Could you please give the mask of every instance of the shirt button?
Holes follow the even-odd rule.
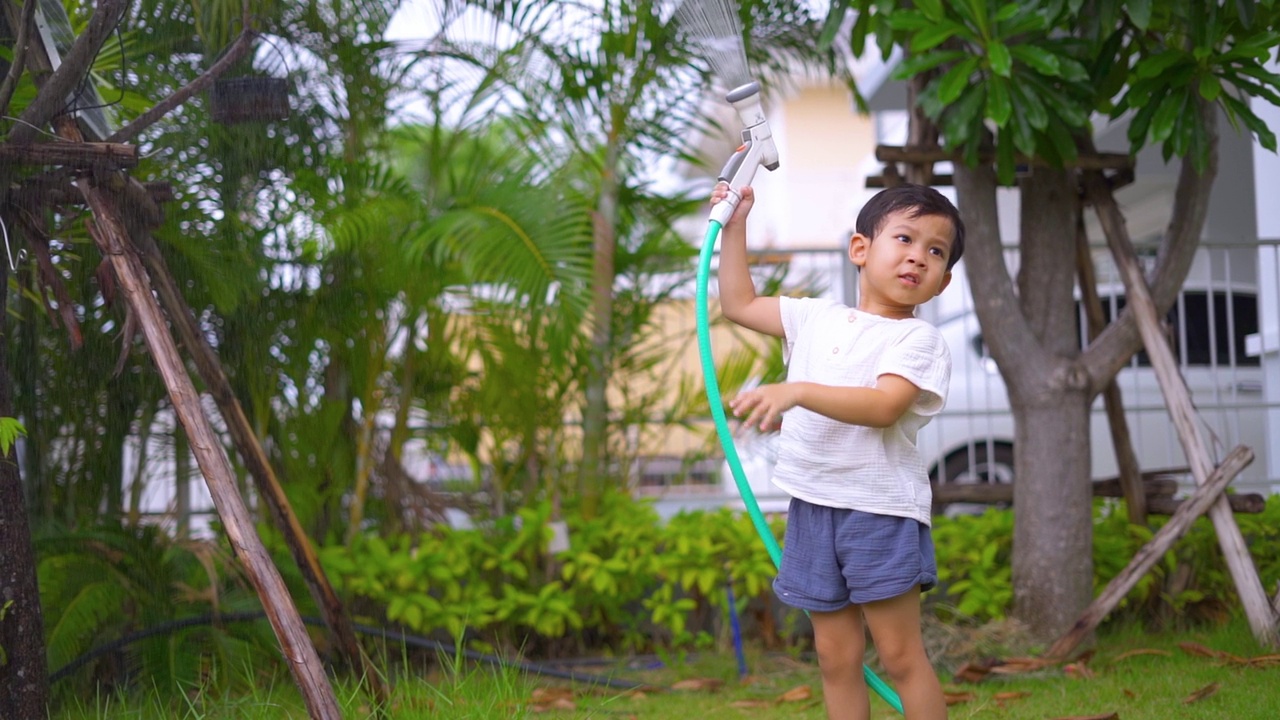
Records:
[[[853,323],[856,319],[856,317],[854,313],[850,313],[848,316],[848,321],[849,323]]]
[[[833,347],[832,353],[834,354],[838,354],[839,350],[839,349],[838,345],[837,347]]]

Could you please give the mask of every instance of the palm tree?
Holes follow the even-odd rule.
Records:
[[[623,207],[624,200],[645,197],[644,188],[655,179],[654,165],[659,158],[685,156],[690,139],[706,126],[701,97],[710,80],[710,67],[670,10],[671,4],[652,0],[609,0],[591,5],[530,0],[444,0],[445,7],[479,12],[489,19],[492,38],[521,38],[526,55],[503,77],[523,102],[518,116],[529,121],[528,143],[553,166],[574,165],[582,170],[573,187],[592,203],[593,275],[591,284],[590,341],[583,366],[582,449],[577,492],[590,515],[609,471],[609,408],[606,391],[619,359],[616,313],[618,257],[643,242],[640,229],[660,225],[665,199],[653,211],[642,205]],[[759,0],[740,4],[749,61],[766,78],[816,63],[837,76],[844,71],[836,55],[818,49],[821,20],[802,2]],[[624,220],[628,214],[641,220],[632,224]]]

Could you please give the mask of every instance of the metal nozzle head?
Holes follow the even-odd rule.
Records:
[[[747,98],[760,92],[760,87],[757,82],[751,81],[732,90],[726,95],[726,99],[730,104],[735,103]]]

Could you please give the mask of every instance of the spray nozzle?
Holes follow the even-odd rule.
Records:
[[[776,170],[780,163],[777,149],[761,103],[760,85],[753,81],[734,89],[726,95],[726,99],[738,113],[743,125],[742,143],[729,159],[719,175],[719,179],[728,183],[731,192],[711,210],[711,219],[717,221],[722,225],[728,221],[740,199],[740,189],[750,184],[758,167],[763,166],[770,171]]]

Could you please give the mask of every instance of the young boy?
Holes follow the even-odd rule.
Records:
[[[743,188],[739,205],[723,229],[718,283],[723,314],[734,323],[784,340],[788,359],[788,381],[744,391],[729,404],[746,426],[781,430],[773,481],[791,496],[782,562],[773,588],[783,602],[810,612],[828,719],[867,719],[871,710],[862,670],[866,627],[910,720],[945,719],[947,712],[941,687],[924,648],[920,625],[921,592],[936,584],[937,573],[931,536],[931,493],[926,467],[915,446],[916,432],[944,407],[951,369],[950,353],[936,327],[914,317],[916,307],[943,292],[964,249],[964,226],[954,205],[934,189],[904,184],[878,193],[860,211],[848,249],[849,260],[860,269],[857,309],[828,300],[757,296],[747,267],[745,223],[755,198],[751,188]],[[712,195],[713,204],[726,196],[727,186],[720,182]]]

